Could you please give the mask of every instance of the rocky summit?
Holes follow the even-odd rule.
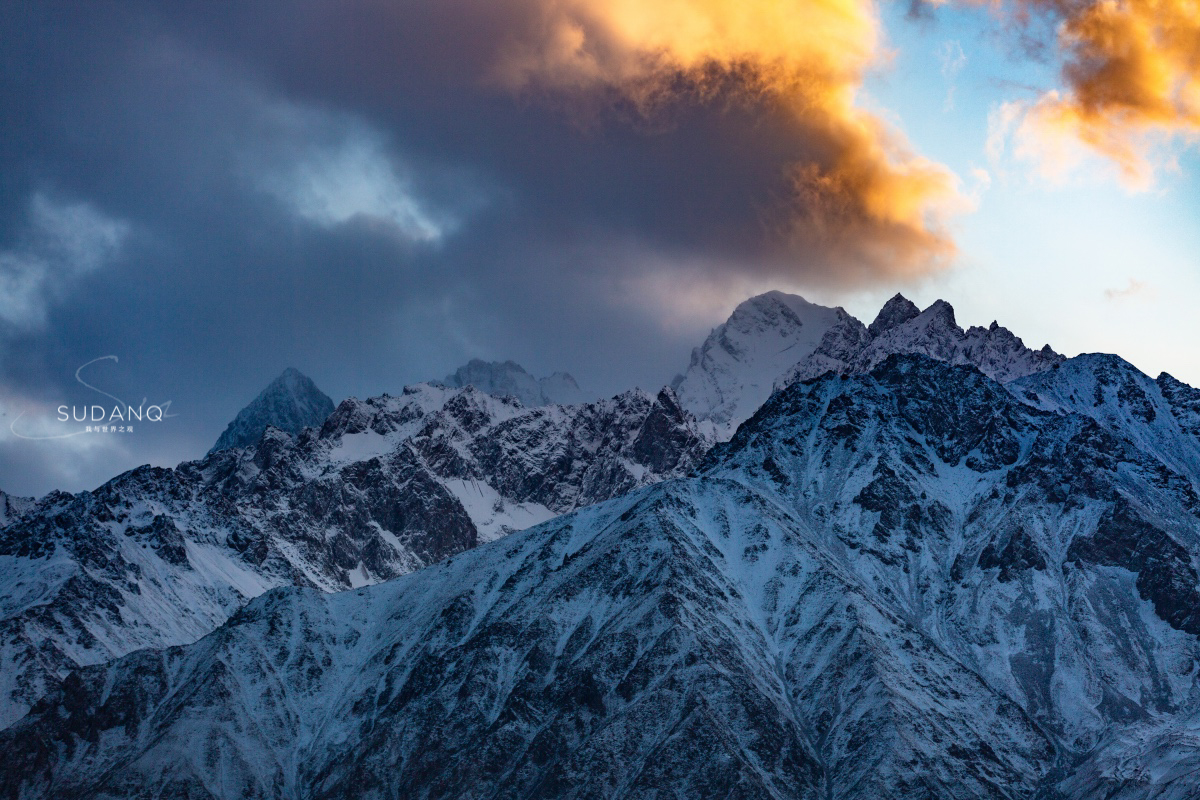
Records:
[[[894,353],[918,353],[952,364],[970,364],[1002,383],[1045,370],[1064,360],[1047,345],[1038,351],[1027,348],[1020,338],[994,321],[989,327],[959,328],[951,304],[939,300],[923,311],[899,293],[888,301],[868,326],[840,308],[828,308],[782,292],[769,292],[741,303],[726,322],[714,329],[702,346],[694,350],[687,371],[674,380],[682,404],[721,440],[727,439],[764,403],[774,390],[798,380],[818,377],[826,372],[865,373]]]
[[[537,379],[514,361],[488,362],[478,359],[473,359],[442,380],[431,383],[454,388],[472,386],[488,394],[499,397],[513,397],[527,407],[557,404],[566,405],[585,402],[585,396],[573,377],[563,371]]]
[[[250,404],[241,410],[217,440],[210,452],[239,447],[249,447],[257,443],[269,426],[295,435],[306,427],[318,427],[334,409],[334,402],[318,388],[311,379],[293,368],[288,368],[265,388]]]

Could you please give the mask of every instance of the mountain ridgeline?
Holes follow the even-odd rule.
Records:
[[[868,327],[844,313],[775,293],[748,301],[698,349],[675,391],[634,392],[588,405],[530,407],[474,389],[419,385],[396,397],[344,401],[320,426],[295,435],[269,428],[256,444],[167,470],[134,470],[91,493],[43,497],[0,528],[0,559],[5,560],[3,659],[9,715],[1,735],[0,793],[7,797],[536,798],[983,798],[1164,800],[1197,796],[1200,775],[1200,391],[1166,374],[1152,379],[1118,357],[1030,350],[1002,327],[960,329],[945,302],[922,311],[895,297]]]
[[[564,372],[556,372],[549,376],[536,378],[514,361],[486,362],[479,359],[473,359],[436,384],[454,388],[470,386],[497,397],[512,396],[527,407],[551,405],[569,405],[585,402],[585,395],[571,375]]]
[[[213,630],[245,602],[271,588],[288,585],[338,591],[390,579],[560,514],[690,470],[709,447],[667,388],[654,397],[636,390],[593,404],[527,409],[511,398],[495,398],[479,391],[419,385],[399,396],[343,401],[319,428],[306,428],[297,436],[269,427],[254,447],[222,450],[172,469],[145,467],[118,476],[93,492],[50,494],[0,530],[0,559],[5,565],[0,591],[4,616],[0,626],[0,725],[11,722],[76,666],[104,662],[138,649],[190,643]]]

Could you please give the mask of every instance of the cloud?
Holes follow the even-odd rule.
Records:
[[[1043,92],[1036,100],[1015,102],[1008,111],[1019,119],[1015,127],[1024,143],[1022,155],[1056,178],[1063,176],[1062,156],[1075,166],[1086,160],[1074,151],[1080,147],[1114,162],[1125,185],[1140,190],[1152,185],[1156,171],[1172,164],[1171,149],[1178,141],[1190,146],[1200,141],[1200,18],[1193,0],[1024,0],[1007,8],[1018,22],[1041,18],[1055,23],[1058,50],[1062,54],[1064,87]]]
[[[950,111],[954,109],[957,76],[967,64],[968,59],[959,42],[955,40],[947,40],[942,43],[937,52],[941,73],[947,84],[947,91],[943,106],[943,111]]]
[[[1146,283],[1130,277],[1127,285],[1122,288],[1109,288],[1104,291],[1105,298],[1110,302],[1127,300],[1136,297],[1144,296],[1154,293],[1153,287]]]
[[[654,124],[688,106],[730,106],[781,118],[804,152],[800,158],[779,166],[783,180],[774,198],[757,198],[766,209],[767,226],[794,256],[821,266],[811,271],[833,282],[854,283],[882,276],[912,277],[946,264],[955,252],[945,224],[962,205],[956,178],[947,168],[914,154],[899,132],[855,105],[855,93],[878,57],[880,34],[873,4],[864,0],[840,0],[820,4],[727,0],[670,0],[659,2],[575,0],[571,2],[537,2],[540,24],[526,37],[509,43],[491,77],[507,89],[541,91],[587,104],[610,103]]]
[[[99,269],[118,255],[129,233],[129,225],[106,216],[87,203],[65,203],[37,193],[29,201],[23,233],[17,246],[0,252],[0,320],[20,329],[36,328],[45,324],[48,305],[70,293],[80,278]]]
[[[1063,185],[1082,176],[1105,181],[1124,179],[1119,166],[1087,145],[1070,126],[1049,123],[1050,108],[1061,98],[1057,91],[1049,91],[1038,101],[1013,100],[1000,103],[989,113],[987,138],[985,149],[991,166],[1003,176],[1011,163],[1020,163],[1033,167],[1035,178],[1056,185]]]
[[[438,242],[456,223],[446,215],[432,212],[416,195],[411,174],[389,150],[384,136],[363,122],[282,103],[269,104],[267,113],[277,125],[279,138],[267,144],[257,156],[268,164],[251,170],[259,175],[259,186],[292,208],[300,217],[323,226],[333,226],[355,221],[389,226],[405,239],[419,243]]]

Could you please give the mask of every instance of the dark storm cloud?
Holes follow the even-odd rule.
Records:
[[[583,223],[644,239],[649,246],[680,247],[742,262],[742,270],[843,283],[928,270],[953,249],[938,226],[956,194],[948,172],[906,152],[902,140],[877,119],[852,107],[850,96],[877,53],[872,5],[848,0],[818,6],[714,0],[683,0],[658,4],[516,0],[488,3],[454,0],[437,4],[359,0],[346,3],[283,4],[274,12],[196,13],[181,24],[212,47],[253,65],[292,95],[356,110],[394,131],[414,158],[468,164],[519,195],[523,213],[570,227]],[[854,246],[864,236],[891,250],[885,257]],[[578,35],[579,47],[560,54],[558,38]],[[720,31],[687,37],[695,26]]]
[[[888,137],[828,109],[803,125],[762,65],[716,62],[718,75],[701,76],[684,61],[627,76],[628,44],[597,33],[604,70],[585,80],[549,61],[505,75],[505,59],[561,24],[538,2],[470,3],[307,2],[23,4],[8,8],[0,24],[0,101],[6,125],[0,149],[0,253],[29,266],[28,232],[40,204],[51,209],[81,209],[123,234],[87,268],[56,273],[37,322],[0,320],[0,386],[9,410],[75,395],[74,368],[104,353],[122,357],[106,377],[131,396],[171,397],[180,416],[156,434],[89,451],[86,468],[61,469],[62,480],[78,489],[145,460],[169,461],[204,451],[239,406],[289,363],[301,367],[332,395],[378,393],[444,373],[469,356],[516,358],[534,370],[571,369],[591,389],[606,393],[637,383],[653,389],[684,365],[701,323],[665,328],[654,304],[782,277],[827,282],[894,274],[893,255],[910,272],[944,253],[945,239],[924,227],[921,180],[942,180],[936,171],[891,174],[878,148]],[[9,438],[0,442],[0,488],[41,492],[65,458]],[[912,185],[915,204],[905,218],[881,219],[864,197],[903,195]]]

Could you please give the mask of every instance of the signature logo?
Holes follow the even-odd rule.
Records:
[[[136,407],[86,381],[83,376],[84,370],[100,362],[106,361],[119,362],[117,355],[107,355],[92,360],[79,367],[74,373],[77,383],[113,402],[97,403],[81,406],[62,404],[57,407],[56,414],[58,423],[87,423],[83,427],[64,433],[38,435],[18,430],[18,424],[27,412],[23,411],[9,423],[11,433],[21,439],[36,440],[63,439],[91,433],[134,433],[135,424],[156,423],[179,415],[170,413],[171,400],[148,405],[146,397]]]

